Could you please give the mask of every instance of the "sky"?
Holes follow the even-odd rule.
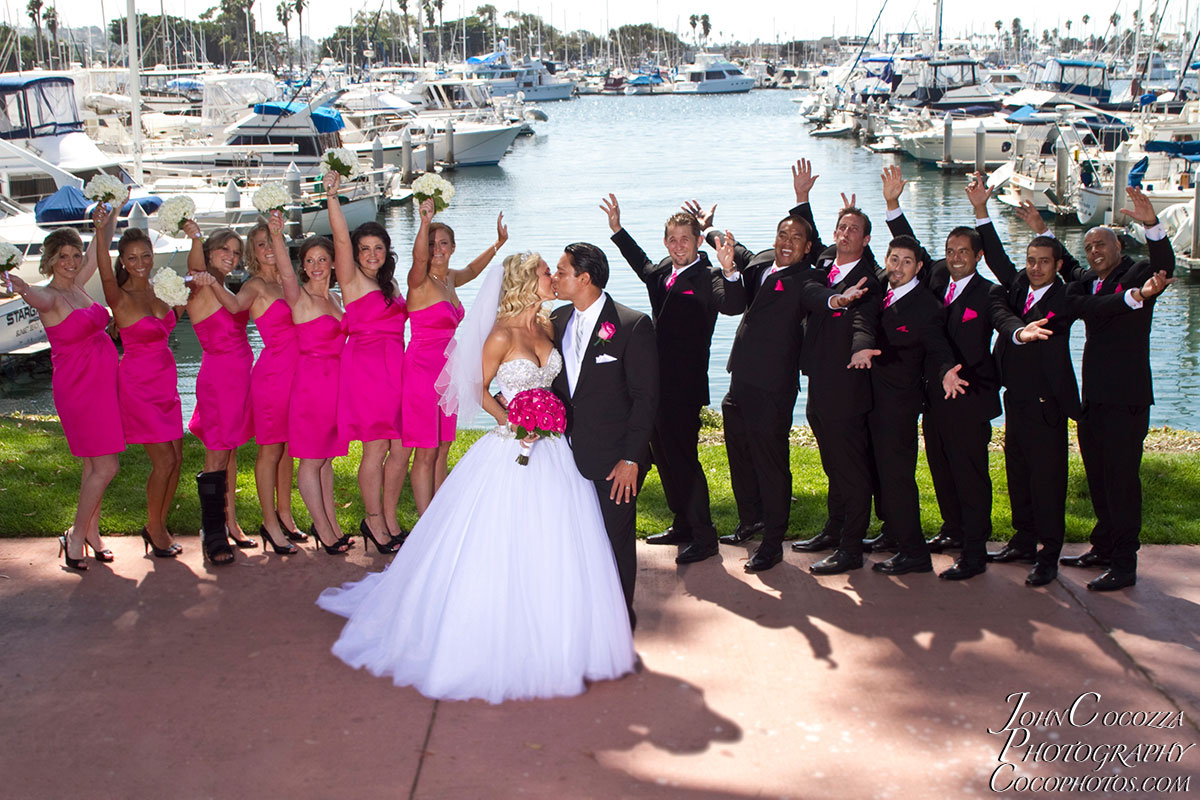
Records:
[[[707,13],[711,19],[714,41],[739,39],[744,42],[817,38],[829,34],[843,35],[868,32],[880,9],[877,0],[835,3],[801,3],[772,0],[574,0],[512,2],[492,0],[501,13],[511,10],[538,14],[562,30],[583,28],[597,32],[622,24],[652,22],[690,39],[689,15]],[[995,32],[995,19],[1002,19],[1007,29],[1016,16],[1027,29],[1058,28],[1065,33],[1065,20],[1072,19],[1072,35],[1085,30],[1081,18],[1086,13],[1092,17],[1087,33],[1102,34],[1113,11],[1127,22],[1140,4],[1135,0],[1111,0],[1107,3],[1084,0],[1061,0],[1052,4],[1041,0],[1010,0],[1001,4],[988,4],[992,10],[985,14],[977,1],[945,0],[943,19],[944,36]],[[318,39],[327,35],[338,25],[345,24],[357,10],[378,11],[381,0],[309,0],[305,15],[305,34]],[[43,0],[72,25],[96,24],[125,14],[125,0]],[[929,26],[934,15],[934,0],[888,0],[879,27],[884,32],[912,31]],[[139,13],[159,14],[160,5],[169,14],[190,18],[217,4],[216,0],[135,0]],[[1195,21],[1200,10],[1200,0],[1175,0],[1169,4],[1164,30],[1178,30],[1183,17]],[[260,29],[283,31],[274,11],[279,0],[258,0],[254,8]],[[28,24],[24,0],[0,0],[0,19]],[[445,0],[444,18],[457,18],[481,5],[481,0]],[[1157,5],[1152,0],[1143,0],[1142,11],[1147,18]],[[399,10],[394,0],[382,0],[385,9]],[[419,0],[410,0],[411,9]]]

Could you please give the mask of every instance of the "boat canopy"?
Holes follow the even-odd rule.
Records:
[[[304,103],[296,101],[287,102],[279,101],[272,101],[257,104],[253,107],[254,113],[271,116],[290,116],[310,109],[314,125],[319,133],[334,133],[340,131],[344,126],[343,118],[337,110],[324,106],[310,107]]]
[[[1039,88],[1105,99],[1106,101],[1111,92],[1108,66],[1102,62],[1077,59],[1061,59],[1051,58],[1047,62],[1037,83]]]
[[[0,139],[19,139],[61,134],[84,130],[75,98],[73,79],[67,76],[37,76],[0,74]]]
[[[1144,148],[1147,153],[1162,153],[1174,157],[1181,157],[1193,162],[1200,161],[1200,141],[1172,141],[1152,140],[1146,142]]]

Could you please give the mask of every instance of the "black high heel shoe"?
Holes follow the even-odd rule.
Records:
[[[67,535],[65,534],[57,538],[60,545],[59,555],[64,556],[66,566],[72,569],[83,571],[87,571],[88,567],[85,558],[76,559],[70,558],[67,543]]]
[[[178,556],[182,549],[177,544],[167,548],[159,548],[153,541],[150,536],[146,527],[141,530],[141,537],[145,546],[145,551],[147,554],[153,551],[153,555],[157,558],[174,558]]]
[[[306,542],[309,538],[308,534],[296,529],[288,529],[283,523],[280,517],[276,514],[280,529],[284,531],[288,539],[293,542]]]
[[[333,555],[346,554],[350,548],[350,541],[348,536],[344,536],[331,545],[325,544],[321,539],[315,528],[315,524],[310,526],[308,537],[313,540],[314,552],[323,547],[327,554]]]
[[[226,530],[226,534],[229,539],[232,540],[233,544],[240,549],[254,549],[258,547],[258,543],[255,539],[248,537],[242,539],[238,539],[230,534],[227,527]]]
[[[88,547],[92,550],[94,559],[99,562],[106,563],[111,563],[115,561],[115,557],[112,551],[106,548],[98,550],[89,542],[85,538],[84,547],[84,553],[86,554]]]
[[[382,543],[374,537],[365,519],[360,522],[360,530],[364,539],[364,549],[369,551],[369,543],[374,543],[379,554],[393,554],[398,551],[404,540],[404,536],[399,536],[391,537],[386,541]]]
[[[279,555],[291,555],[299,552],[299,548],[295,544],[287,543],[281,545],[275,542],[269,531],[264,526],[260,526],[259,533],[263,540],[263,547],[265,551],[268,544],[272,547],[275,553]]]

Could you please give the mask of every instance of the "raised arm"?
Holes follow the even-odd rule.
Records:
[[[188,255],[187,262],[188,271],[192,273],[203,272],[207,270],[206,257],[204,251],[204,242],[198,224],[193,220],[185,220],[182,224],[182,229],[191,241],[191,248]]]
[[[623,227],[620,218],[620,210],[618,202],[614,194],[610,193],[607,199],[602,198],[600,208],[605,212],[610,229],[613,233],[611,240],[616,244],[622,255],[638,276],[644,282],[649,282],[655,263],[649,259],[643,250]],[[695,216],[695,212],[688,211]]]
[[[109,269],[111,273],[111,258],[108,248],[111,244],[117,221],[117,213],[109,208],[103,203],[98,203],[93,212],[93,236],[86,250],[82,266],[75,278],[75,285],[83,288],[99,267],[99,248],[103,246],[105,256],[109,258]]]
[[[108,222],[115,221],[116,215],[109,212],[103,203],[98,203],[92,214],[94,233],[89,250],[94,253],[106,303],[114,311],[123,299],[124,293],[119,287],[113,267],[110,250],[113,230]]]
[[[729,315],[736,315],[744,312],[747,305],[747,298],[743,279],[739,277],[737,281],[727,281],[731,285],[723,288],[723,296],[719,312]],[[735,273],[739,268],[735,265],[737,244],[731,232],[727,231],[716,246],[718,261],[724,275],[713,279],[726,283],[726,277]]]
[[[413,243],[412,258],[412,264],[408,273],[407,284],[410,289],[415,288],[423,284],[428,274],[430,260],[429,249],[429,228],[436,210],[434,200],[430,198],[421,203],[419,207],[420,226]]]
[[[1140,189],[1132,186],[1125,189],[1131,201],[1131,207],[1122,207],[1121,213],[1140,223],[1148,232],[1160,224],[1159,219],[1148,196]],[[1175,256],[1168,237],[1153,239],[1147,233],[1147,241],[1150,257],[1150,271],[1155,272],[1165,272],[1167,277],[1172,277],[1175,269]]]
[[[449,270],[449,275],[455,287],[463,285],[477,277],[498,253],[498,250],[508,241],[508,233],[507,228],[503,221],[503,213],[499,212],[497,219],[497,238],[494,244],[480,254],[464,269],[455,269]]]
[[[966,188],[966,193],[975,214],[976,228],[982,239],[986,263],[1002,286],[1008,289],[1017,278],[1017,269],[1009,257],[988,215],[986,204],[992,193],[980,173],[976,173]],[[979,220],[988,219],[986,223],[980,225]]]
[[[276,255],[276,270],[282,286],[284,298],[290,308],[295,308],[302,298],[302,291],[295,271],[292,267],[291,257],[283,236],[284,222],[282,212],[278,210],[274,210],[269,213],[268,222],[269,235]]]
[[[334,247],[334,266],[336,278],[340,286],[346,286],[354,282],[358,274],[352,242],[345,217],[340,205],[339,190],[342,176],[336,172],[332,171],[323,175],[323,185],[326,192],[327,210]]]

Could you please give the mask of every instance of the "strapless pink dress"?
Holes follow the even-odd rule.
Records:
[[[176,362],[167,341],[177,322],[173,308],[163,319],[149,315],[120,330],[123,350],[118,371],[118,386],[122,423],[127,444],[140,444],[172,442],[183,436],[181,401],[178,391]]]
[[[264,344],[251,373],[250,385],[254,435],[257,445],[277,444],[288,441],[289,412],[291,392],[299,355],[298,339],[290,308],[284,300],[277,298],[255,322]]]
[[[44,327],[51,347],[52,374],[52,393],[59,418],[72,455],[79,457],[93,457],[122,452],[125,448],[117,391],[117,349],[105,330],[110,315],[103,306],[95,303],[89,307],[73,310],[60,324]]]
[[[440,442],[453,441],[455,437],[456,416],[444,414],[439,406],[440,398],[434,384],[447,362],[445,351],[464,315],[464,309],[445,300],[426,308],[410,312],[411,337],[404,359],[404,378],[405,392],[402,405],[402,443],[404,447],[437,448]]]
[[[295,378],[292,387],[292,400],[289,418],[288,442],[291,455],[300,458],[326,458],[344,456],[348,451],[348,440],[339,433],[338,419],[339,401],[339,363],[342,359],[345,338],[341,323],[329,314],[295,326],[298,337],[299,355]]]
[[[341,387],[338,421],[341,436],[348,441],[370,441],[400,438],[402,379],[405,346],[404,330],[407,313],[403,298],[397,297],[387,306],[380,291],[373,291],[346,305],[342,325],[347,337],[340,373]]]
[[[223,307],[193,326],[203,350],[203,355],[196,383],[196,407],[187,428],[199,438],[207,449],[217,451],[234,449],[248,442],[253,432],[249,398],[250,374],[253,362],[253,355],[246,334],[248,311],[233,315]]]

